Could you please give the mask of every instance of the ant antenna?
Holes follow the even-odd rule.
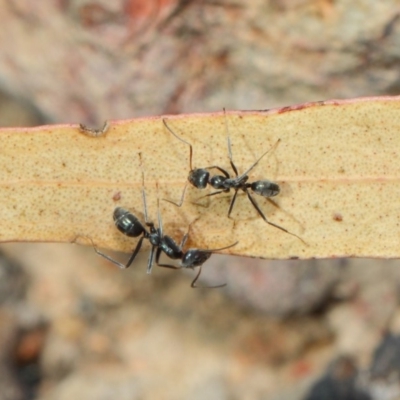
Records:
[[[157,197],[157,203],[158,219],[158,228],[161,235],[162,237],[163,235],[163,227],[162,220],[161,216],[159,203],[159,199]]]
[[[148,216],[147,207],[146,195],[145,191],[144,180],[144,174],[142,158],[142,153],[140,152],[137,154],[139,155],[140,165],[142,173],[142,197],[144,213],[145,222],[147,226],[151,226],[152,224],[149,220]]]
[[[232,154],[231,143],[227,122],[226,111],[224,107],[223,112],[224,110],[225,122],[226,132],[227,136],[228,152],[230,163],[237,177],[238,177],[238,172],[236,167],[233,162],[233,158]],[[263,157],[271,151],[274,151],[280,142],[282,140],[279,138],[276,143],[272,146],[257,159],[245,172],[240,175],[240,179],[246,175],[260,162]]]
[[[260,162],[263,157],[271,151],[275,150],[281,141],[280,137],[272,147],[271,147],[256,160],[252,166],[241,175],[242,176],[246,175]],[[228,137],[228,146],[230,141]],[[232,163],[232,160],[231,161]]]
[[[227,249],[231,248],[235,246],[239,243],[237,240],[236,242],[232,244],[221,248],[209,249],[197,249],[205,253],[213,253]]]
[[[219,288],[223,287],[227,285],[226,283],[218,285],[212,286],[197,286],[196,283],[200,276],[202,271],[202,266],[204,262],[210,257],[212,253],[230,248],[238,244],[238,242],[231,244],[222,248],[212,249],[189,249],[186,254],[185,254],[181,264],[183,268],[193,268],[199,266],[199,270],[192,282],[191,285],[192,288]],[[196,259],[201,261],[200,265],[196,265]]]
[[[193,171],[192,160],[193,149],[191,144],[180,137],[168,126],[166,121],[167,120],[163,119],[163,123],[165,126],[169,131],[171,133],[179,140],[184,143],[188,145],[190,150],[189,157],[189,159],[190,171]]]
[[[224,113],[225,127],[227,138],[228,150],[228,154],[231,166],[236,176],[237,178],[238,176],[238,172],[236,167],[233,161],[231,146],[231,142],[229,134],[226,112],[225,108],[223,109]]]
[[[227,286],[227,283],[211,286],[200,286],[196,285],[196,283],[199,278],[202,271],[202,265],[200,265],[199,268],[199,270],[192,282],[191,285],[192,288],[209,288],[207,289],[214,288],[221,288]]]

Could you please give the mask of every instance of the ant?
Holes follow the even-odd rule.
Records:
[[[127,268],[132,264],[141,248],[144,239],[148,239],[152,247],[149,256],[147,268],[147,273],[150,274],[154,265],[154,261],[159,266],[174,269],[188,268],[193,269],[196,267],[200,267],[198,272],[191,284],[192,289],[198,287],[196,283],[201,273],[202,266],[210,257],[213,252],[223,250],[235,246],[238,242],[222,248],[210,250],[191,248],[185,252],[182,250],[188,238],[188,233],[185,234],[179,246],[170,236],[164,235],[162,221],[158,204],[158,228],[155,227],[153,222],[148,221],[146,199],[144,188],[142,192],[144,208],[145,226],[140,222],[136,216],[124,208],[118,207],[114,210],[113,217],[115,225],[120,232],[129,237],[137,237],[142,235],[127,263],[125,265],[102,253],[94,247],[96,253],[123,269]],[[162,252],[166,254],[171,259],[176,260],[180,259],[180,266],[160,263],[160,257]],[[216,288],[226,286],[226,283],[214,286],[201,286],[199,287]]]
[[[272,150],[276,149],[281,139],[278,139],[276,143],[259,157],[243,174],[239,175],[238,171],[233,161],[230,137],[227,135],[228,151],[230,164],[235,174],[234,178],[224,169],[215,165],[204,168],[193,168],[192,162],[193,152],[193,148],[191,144],[180,137],[168,126],[166,120],[162,119],[164,126],[179,140],[189,146],[189,159],[190,171],[188,177],[188,182],[198,189],[204,189],[210,184],[216,191],[206,195],[205,197],[217,195],[223,193],[228,193],[231,189],[235,191],[228,210],[228,218],[230,217],[239,190],[244,191],[251,203],[258,213],[266,223],[298,238],[305,244],[304,240],[297,235],[278,225],[268,220],[251,194],[249,190],[265,198],[278,208],[279,206],[269,198],[280,194],[280,188],[278,184],[268,180],[259,180],[252,183],[248,182],[250,172],[261,160],[264,156]],[[172,200],[163,199],[179,207],[182,206],[187,186],[186,182],[179,204],[171,201]],[[211,175],[209,171],[213,169],[220,171],[223,175]],[[228,130],[225,113],[225,124],[227,133]]]

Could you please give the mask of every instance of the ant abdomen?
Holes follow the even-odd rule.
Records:
[[[206,169],[198,168],[200,169],[195,169],[190,172],[188,179],[190,183],[194,186],[199,189],[205,189],[207,186],[209,179],[210,173]]]
[[[120,207],[114,209],[113,217],[115,225],[120,232],[129,237],[137,237],[141,235],[144,231],[143,225],[140,222],[132,213],[125,209]]]
[[[250,184],[250,187],[253,192],[259,195],[267,198],[277,196],[280,192],[280,187],[275,183],[268,180],[259,180],[261,181],[256,181]]]

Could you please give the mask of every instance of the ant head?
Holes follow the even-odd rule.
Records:
[[[206,188],[209,179],[210,173],[205,169],[195,169],[190,171],[188,179],[191,184],[195,187],[199,189],[203,189]]]
[[[211,257],[212,253],[210,251],[206,251],[197,249],[189,249],[183,256],[181,262],[181,263],[182,268],[194,268],[200,266]]]
[[[266,198],[273,197],[279,194],[280,192],[280,188],[276,183],[266,180],[259,180],[261,181],[256,181],[252,183],[251,183],[250,187],[253,192]]]
[[[140,222],[132,213],[125,209],[120,207],[118,207],[114,210],[113,217],[115,225],[120,232],[129,237],[137,237],[141,235],[145,230],[143,226]]]

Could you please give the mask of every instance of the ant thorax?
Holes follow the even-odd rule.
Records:
[[[220,175],[216,175],[212,177],[209,182],[211,186],[215,189],[220,190],[229,189],[230,187],[226,185],[228,179],[224,176]]]

